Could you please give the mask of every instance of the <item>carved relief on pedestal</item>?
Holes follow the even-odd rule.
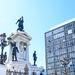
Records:
[[[17,56],[18,60],[21,60],[19,61],[24,60],[26,61],[27,58],[26,57],[27,50],[26,49],[26,45],[27,47],[26,43],[22,42],[19,42],[18,47],[17,45],[19,52],[18,54],[17,52]]]

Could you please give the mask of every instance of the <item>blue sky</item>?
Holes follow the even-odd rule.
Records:
[[[27,33],[29,33],[32,38],[31,42],[30,42],[31,44],[29,50],[30,50],[29,53],[30,57],[30,61],[33,65],[33,59],[32,55],[35,50],[37,54],[38,59],[37,57],[37,66],[44,66],[45,68],[45,40],[44,33],[48,31],[49,31],[49,29],[59,24],[75,17],[75,0],[0,0],[0,33],[4,33],[4,31],[7,35],[8,37],[11,33],[11,32],[16,30],[18,26],[15,24],[18,19],[22,16],[24,17],[24,28]]]

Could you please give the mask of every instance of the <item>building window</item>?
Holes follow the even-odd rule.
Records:
[[[72,34],[72,29],[69,29],[68,32],[68,34]]]
[[[54,39],[56,39],[64,36],[64,32],[60,32],[62,33],[59,33],[55,35],[54,34]]]
[[[54,62],[54,58],[52,57],[53,58],[49,58],[48,57],[47,62],[50,63]]]
[[[75,38],[75,34],[72,34],[72,37]]]
[[[51,71],[49,69],[47,73],[49,74],[47,75],[51,75]]]
[[[52,53],[53,49],[53,46],[48,46],[47,48],[46,46],[46,50],[49,54],[51,50]]]
[[[72,46],[71,53],[73,51],[74,53],[75,49],[75,46]]]
[[[67,39],[65,40],[71,40],[73,38],[73,34],[71,35],[72,34],[66,36]]]
[[[62,55],[60,56],[60,60],[63,60],[63,58],[67,58],[67,54]]]
[[[68,47],[68,52],[71,52],[72,50],[72,48],[70,47]]]
[[[60,51],[60,55],[63,54],[67,53],[67,50],[65,49],[61,49]]]
[[[72,28],[73,26],[73,21],[72,23],[68,23],[65,27],[67,30]]]
[[[56,50],[55,53],[55,55],[59,55],[59,50]]]
[[[54,67],[54,63],[51,63],[47,65],[47,69],[53,69]]]
[[[52,35],[52,32],[47,32],[46,35],[46,37],[48,37]]]
[[[74,45],[73,41],[67,41],[67,46],[73,46]]]
[[[62,48],[65,48],[66,47],[66,43],[64,42],[62,42],[61,45]]]
[[[59,55],[55,56],[55,62],[58,62],[59,60],[59,56],[57,56]]]
[[[47,54],[47,58],[50,57],[54,56],[53,55],[53,52],[48,52]]]
[[[74,53],[70,53],[70,58],[75,58],[75,53],[73,52]]]
[[[70,72],[70,75],[75,75],[75,73],[74,72]]]
[[[55,68],[57,68],[61,66],[60,62],[56,62],[58,63],[55,63]]]
[[[53,45],[52,36],[50,36],[46,38],[46,46],[48,46]]]
[[[58,50],[60,47],[60,45],[58,44],[54,46],[54,50]]]
[[[50,69],[52,70],[48,70],[48,75],[50,75],[55,74],[54,69]]]
[[[54,30],[53,33],[53,34],[57,34],[58,33],[64,31],[64,27],[60,27],[60,28]]]

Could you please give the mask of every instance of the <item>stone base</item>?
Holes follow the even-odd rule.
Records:
[[[27,66],[29,70],[29,75],[30,75],[34,72],[37,73],[38,67],[36,66],[31,65],[30,62],[25,61],[21,61],[17,62],[18,61],[13,61],[11,65],[10,64],[10,68],[9,65],[7,68],[11,70],[12,71],[14,71],[15,70],[19,72],[19,71],[24,72],[25,72],[25,67]]]
[[[4,65],[0,64],[0,75],[6,75],[6,71],[7,67]]]
[[[5,66],[5,65],[0,65],[0,75],[6,75],[6,71],[7,69],[10,69],[10,71],[13,71],[15,70],[18,71],[18,72],[21,71],[21,72],[24,72],[24,69],[22,65],[18,66],[17,62],[13,62],[13,65],[10,65],[11,67],[8,66]],[[32,65],[28,66],[29,69],[29,75],[32,75],[33,72],[37,73],[38,67],[37,66],[32,66]],[[27,64],[30,64],[30,63],[27,63]],[[15,67],[12,66],[14,65]],[[21,64],[22,64],[22,63]],[[26,63],[25,63],[26,64]],[[15,65],[14,64],[15,64]]]

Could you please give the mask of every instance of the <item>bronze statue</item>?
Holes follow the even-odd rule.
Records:
[[[18,20],[16,23],[17,24],[18,22],[18,29],[16,30],[24,31],[23,28],[24,30],[23,21],[24,23],[23,16],[19,19]]]
[[[35,50],[33,54],[34,66],[37,65],[35,64],[37,60],[36,53],[36,52]]]
[[[18,47],[17,49],[16,44],[13,45],[12,57],[12,61],[17,61],[17,51],[19,54]]]

